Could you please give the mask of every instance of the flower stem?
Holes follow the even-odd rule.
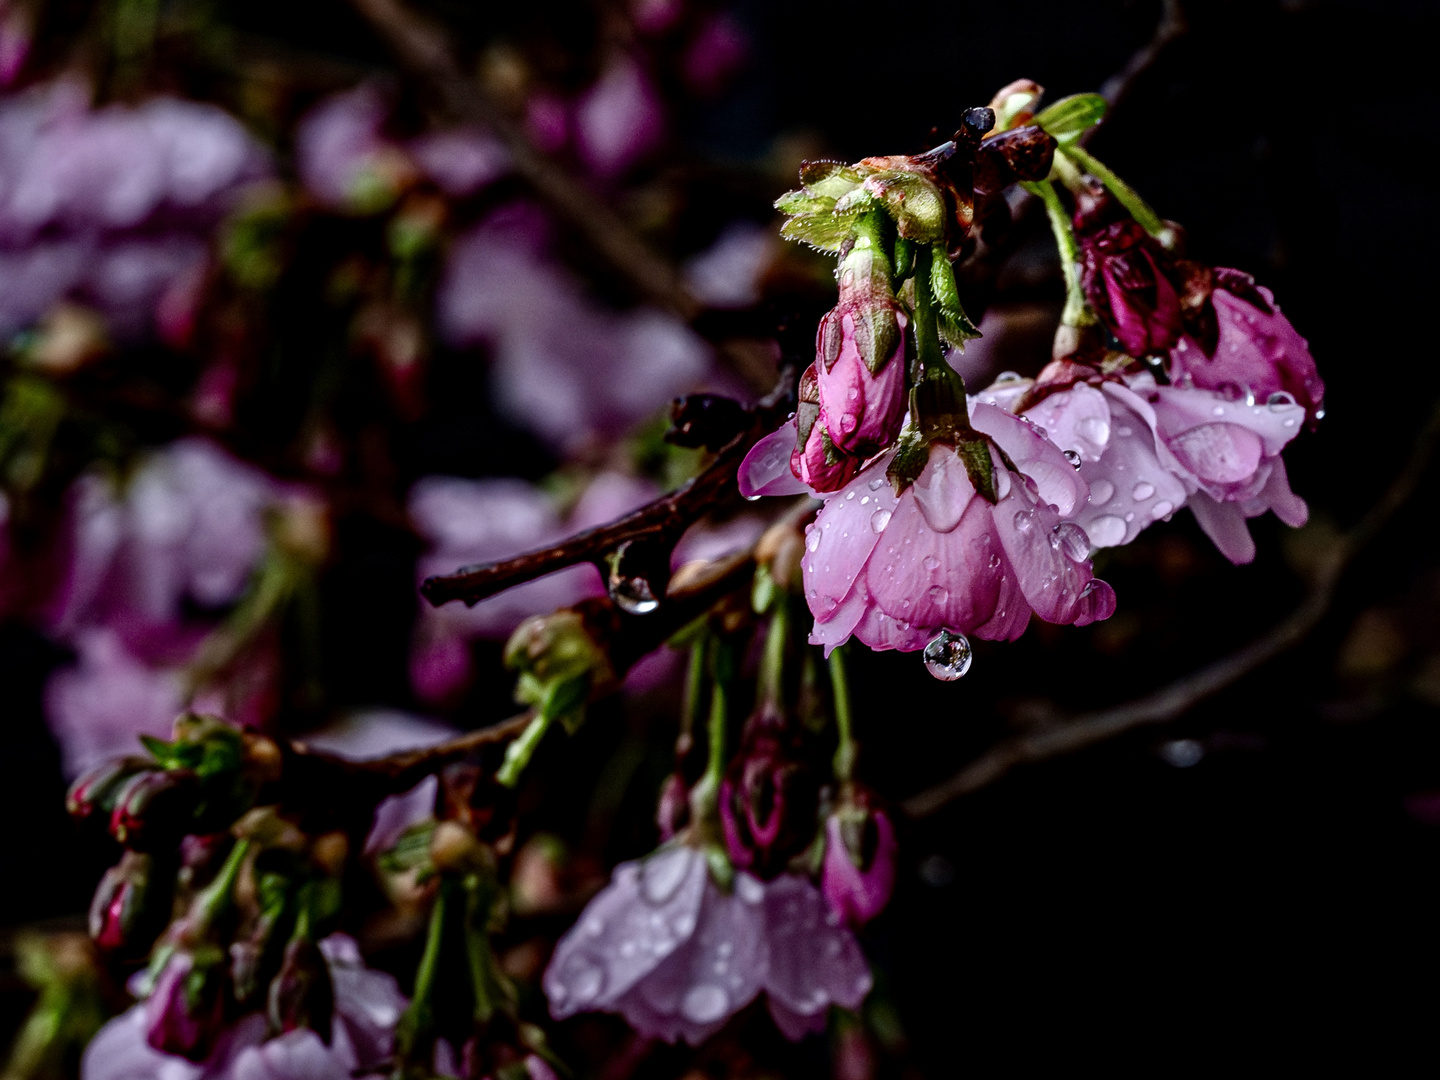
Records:
[[[550,725],[553,719],[553,713],[543,707],[520,735],[507,746],[504,759],[496,774],[496,781],[505,787],[514,787]]]
[[[948,370],[949,366],[944,359],[944,351],[940,340],[931,281],[932,259],[932,250],[927,245],[916,252],[915,269],[915,308],[914,328],[918,369],[915,381],[923,377],[932,377],[943,368]]]
[[[195,905],[196,919],[196,929],[202,932],[210,927],[216,918],[228,908],[241,867],[252,845],[251,838],[242,838],[235,843],[217,876],[197,899]]]
[[[1076,142],[1060,146],[1060,151],[1086,171],[1100,180],[1115,197],[1130,213],[1136,222],[1167,249],[1173,247],[1176,240],[1174,232],[1138,194],[1116,174]]]
[[[843,648],[838,647],[830,653],[828,660],[831,681],[838,742],[833,761],[834,774],[842,787],[851,783],[857,751],[852,733],[851,718],[851,703],[843,655]]]
[[[788,604],[786,596],[782,593],[772,607],[772,613],[758,680],[758,704],[770,704],[779,709],[782,705],[784,667],[786,640],[789,631]]]
[[[1066,287],[1066,301],[1062,317],[1062,325],[1073,327],[1093,326],[1097,320],[1086,299],[1081,279],[1079,246],[1069,216],[1052,181],[1023,182],[1022,187],[1040,198],[1044,202],[1059,254]]]
[[[713,645],[713,681],[709,715],[707,723],[708,739],[708,756],[705,773],[691,791],[691,811],[693,819],[707,827],[717,827],[718,802],[725,762],[726,727],[728,716],[728,689],[733,673],[734,662],[731,647],[722,641],[716,640]]]

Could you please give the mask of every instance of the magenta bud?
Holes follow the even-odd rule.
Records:
[[[225,990],[225,967],[218,949],[205,950],[214,954],[198,962],[195,953],[177,950],[168,960],[144,1006],[147,1043],[156,1050],[185,1057],[193,1061],[202,1061],[209,1056],[224,1022]]]
[[[280,970],[270,983],[267,1005],[268,1021],[275,1032],[284,1033],[303,1028],[314,1030],[328,1046],[331,1040],[334,1005],[334,991],[328,967],[318,945],[298,935],[287,944]]]
[[[155,894],[157,887],[154,856],[134,851],[124,851],[118,864],[106,871],[94,895],[89,913],[89,932],[96,945],[106,952],[135,952],[149,945],[160,926],[156,915],[167,915]]]
[[[887,904],[893,890],[896,873],[896,846],[893,828],[884,812],[846,808],[828,818],[826,824],[826,845],[821,882],[822,893],[832,910],[855,925],[863,924],[878,915]]]
[[[1130,355],[1140,357],[1162,353],[1174,346],[1184,332],[1181,297],[1172,278],[1174,270],[1167,252],[1133,220],[1123,220],[1080,235],[1084,287],[1087,299],[1108,330],[1116,337]]]
[[[153,763],[134,757],[123,757],[109,760],[83,774],[72,783],[67,794],[66,807],[69,814],[79,822],[93,818],[108,819],[113,809],[114,803],[125,782],[140,772],[152,767]]]
[[[681,776],[672,773],[663,786],[657,808],[657,824],[663,842],[671,840],[687,822],[689,815],[689,792]]]
[[[861,313],[855,304],[840,304],[823,318],[817,336],[816,376],[819,401],[825,420],[825,428],[835,448],[846,453],[868,456],[891,444],[898,435],[904,419],[907,396],[904,354],[905,315],[896,314],[899,329],[892,352],[872,368],[862,354],[858,334]]]
[[[110,819],[110,832],[118,842],[137,850],[158,850],[176,844],[192,827],[196,807],[201,793],[198,778],[190,770],[166,769],[139,773],[126,782],[117,797]]]

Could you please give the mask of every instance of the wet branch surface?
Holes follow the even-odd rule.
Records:
[[[947,780],[901,802],[902,811],[914,818],[929,816],[954,800],[990,785],[1018,766],[1053,759],[1099,743],[1146,725],[1164,724],[1179,718],[1199,703],[1223,691],[1303,641],[1317,627],[1330,608],[1344,572],[1401,507],[1413,496],[1440,446],[1440,407],[1438,403],[1418,437],[1409,460],[1376,503],[1357,524],[1327,547],[1301,603],[1288,617],[1240,650],[1139,699],[1113,707],[1050,721],[1040,729],[1002,741]]]

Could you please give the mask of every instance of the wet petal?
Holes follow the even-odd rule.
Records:
[[[806,551],[802,564],[807,601],[818,622],[833,618],[889,524],[897,501],[885,475],[887,456],[878,460],[828,500],[815,521],[807,530]]]
[[[739,467],[737,475],[740,494],[749,500],[763,496],[781,496],[807,493],[811,490],[805,483],[795,476],[791,468],[791,456],[795,449],[798,435],[796,423],[793,418],[775,431],[759,440],[746,455]]]
[[[991,436],[1021,472],[1035,480],[1041,499],[1056,506],[1062,515],[1068,515],[1078,506],[1083,505],[1087,492],[1086,482],[1065,457],[1061,449],[1034,424],[1013,416],[993,406],[978,404],[973,408],[971,420],[976,429]]]
[[[828,909],[821,895],[807,879],[785,873],[768,884],[765,895],[766,929],[770,944],[770,960],[764,986],[772,1001],[800,1017],[823,1016],[831,1004],[854,1009],[862,1003],[872,984],[869,968],[852,934],[839,917]]]
[[[1226,558],[1237,565],[1252,562],[1256,553],[1255,544],[1248,530],[1244,514],[1240,506],[1232,502],[1218,502],[1203,492],[1197,492],[1191,499],[1189,505],[1202,529]]]

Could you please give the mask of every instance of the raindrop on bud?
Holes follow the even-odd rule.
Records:
[[[972,663],[972,649],[966,636],[941,630],[927,645],[923,653],[924,664],[931,675],[943,681],[955,681],[966,674]]]

